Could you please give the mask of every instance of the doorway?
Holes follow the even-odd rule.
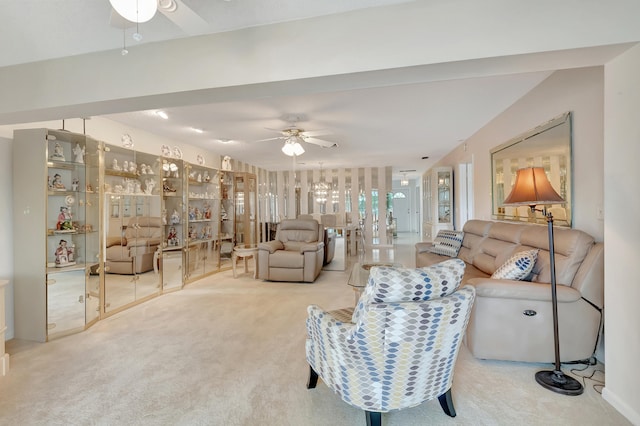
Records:
[[[409,189],[395,189],[393,197],[393,213],[396,221],[397,232],[411,232],[411,214],[409,193]]]

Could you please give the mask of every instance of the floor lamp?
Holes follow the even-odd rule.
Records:
[[[564,204],[565,200],[553,189],[542,166],[518,169],[513,189],[504,201],[504,205],[520,206],[525,205],[529,206],[534,214],[539,210],[546,218],[548,226],[551,284],[554,336],[555,362],[554,370],[545,370],[537,372],[535,376],[537,382],[542,386],[552,391],[566,395],[579,395],[583,393],[583,387],[577,380],[564,374],[561,370],[559,344],[557,301],[557,292],[555,270],[554,235],[553,226],[553,216],[546,208],[536,209],[536,205]]]

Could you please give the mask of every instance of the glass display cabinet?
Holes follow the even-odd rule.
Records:
[[[424,177],[424,217],[423,228],[425,240],[432,241],[440,230],[450,230],[454,229],[453,216],[453,176],[451,167],[439,167],[431,170],[426,173]]]
[[[156,155],[138,152],[130,149],[108,145],[104,146],[104,210],[103,229],[104,295],[105,299],[104,312],[111,314],[159,294],[161,290],[161,273],[159,259],[162,249],[163,229],[161,216],[162,192],[160,158]]]
[[[256,175],[249,173],[243,173],[235,172],[234,177],[235,186],[234,191],[235,204],[234,202],[235,220],[235,243],[238,245],[254,245],[258,243],[257,228],[257,188]]]
[[[219,171],[219,179],[221,191],[221,197],[219,217],[220,223],[220,229],[218,237],[218,241],[220,249],[220,269],[230,269],[232,266],[232,260],[233,248],[235,244],[235,210],[234,183],[234,173],[229,171]]]
[[[163,234],[162,265],[163,287],[164,291],[174,290],[182,288],[184,280],[184,246],[186,234],[185,229],[187,211],[184,199],[184,184],[183,177],[185,170],[185,164],[181,159],[162,158],[162,173],[163,203],[162,214]]]
[[[83,330],[98,319],[100,302],[99,279],[99,199],[96,194],[99,171],[98,142],[87,136],[61,130],[32,129],[15,131],[13,154],[14,176],[14,226],[16,230],[14,258],[15,338],[41,341]]]
[[[199,165],[185,164],[187,201],[186,226],[185,230],[186,260],[187,269],[185,282],[190,282],[215,272],[219,271],[220,247],[218,242],[220,213],[220,181],[216,170]]]

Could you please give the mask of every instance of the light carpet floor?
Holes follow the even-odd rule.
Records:
[[[329,310],[354,305],[354,293],[346,284],[347,271],[323,271],[315,284],[276,283],[253,280],[250,273],[234,279],[230,271],[214,275],[189,285],[180,291],[164,295],[99,322],[87,331],[42,344],[18,341],[7,342],[12,363],[9,375],[0,379],[0,425],[365,425],[363,412],[344,403],[320,381],[316,389],[306,390],[308,369],[304,350],[306,307],[315,303]],[[383,414],[383,423],[388,426],[413,425],[625,425],[631,424],[600,397],[588,381],[584,394],[577,397],[561,396],[544,389],[535,383],[534,372],[548,365],[476,360],[463,347],[456,365],[453,392],[457,418],[445,416],[436,399],[407,410]],[[412,249],[399,247],[391,256],[404,256],[409,267]]]

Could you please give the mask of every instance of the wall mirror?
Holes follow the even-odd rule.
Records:
[[[514,183],[517,170],[526,167],[543,167],[553,187],[567,203],[546,206],[554,216],[554,225],[571,227],[572,219],[572,138],[571,112],[567,112],[539,126],[526,132],[491,150],[492,184],[492,217],[498,220],[521,221],[545,224],[546,220],[540,212],[532,213],[528,206],[504,206],[503,202],[510,192]]]

